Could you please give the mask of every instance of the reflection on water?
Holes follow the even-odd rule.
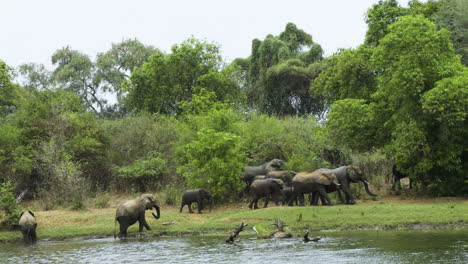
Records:
[[[468,230],[398,231],[374,231],[330,232],[322,233],[325,237],[317,243],[312,242],[304,243],[300,237],[283,240],[249,240],[244,237],[238,242],[232,245],[223,243],[225,238],[188,237],[180,238],[163,238],[147,240],[130,239],[126,241],[115,240],[111,238],[79,241],[48,242],[40,241],[35,245],[27,246],[20,243],[0,244],[0,263],[138,263],[142,262],[155,263],[265,263],[308,263],[312,262],[343,263],[468,263]]]

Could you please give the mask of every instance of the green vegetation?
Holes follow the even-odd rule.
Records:
[[[457,199],[420,200],[385,200],[363,203],[352,206],[312,207],[271,207],[253,211],[248,209],[246,204],[231,204],[227,207],[214,208],[211,213],[198,214],[178,213],[178,207],[162,206],[161,220],[155,220],[148,213],[146,218],[153,231],[144,230],[143,234],[150,235],[156,235],[164,232],[170,235],[191,234],[200,235],[219,234],[226,235],[243,222],[250,224],[245,234],[255,235],[250,228],[254,226],[262,233],[269,233],[275,231],[272,224],[275,218],[280,218],[288,224],[289,230],[296,234],[303,234],[303,229],[322,230],[347,230],[373,228],[391,229],[396,228],[404,228],[416,225],[426,225],[430,227],[440,226],[465,227],[468,220],[468,201]],[[82,236],[86,237],[95,236],[113,236],[115,208],[93,209],[78,212],[74,211],[61,210],[36,212],[38,227],[38,239],[61,239]],[[0,241],[20,240],[21,235],[20,231],[5,231],[0,233]],[[136,224],[129,228],[129,235],[137,235],[139,226]]]
[[[106,199],[101,193],[125,193],[134,195],[144,192],[166,191],[163,201],[176,205],[183,189],[203,187],[210,190],[219,203],[239,202],[239,193],[244,187],[240,179],[244,166],[261,164],[274,158],[285,159],[285,169],[304,171],[352,164],[361,166],[375,191],[385,195],[391,182],[391,169],[394,164],[412,180],[415,189],[410,195],[451,196],[466,196],[468,192],[468,84],[466,23],[466,0],[410,1],[409,7],[402,7],[394,0],[385,0],[370,7],[366,19],[369,28],[364,43],[355,49],[341,49],[331,56],[324,59],[322,48],[309,34],[292,23],[288,23],[282,33],[252,40],[252,53],[246,58],[238,58],[229,64],[224,63],[219,45],[193,38],[174,44],[168,54],[135,40],[125,40],[98,54],[96,60],[70,47],[59,48],[51,57],[53,69],[32,63],[13,69],[0,60],[0,184],[11,182],[15,188],[8,191],[13,197],[25,192],[25,200],[38,200],[43,210],[70,208],[84,210],[88,197],[97,197],[96,207],[107,207]],[[103,91],[116,96],[117,104],[111,105],[103,99]],[[362,188],[357,186],[353,190],[361,199]],[[9,225],[12,221],[6,220],[1,225]]]

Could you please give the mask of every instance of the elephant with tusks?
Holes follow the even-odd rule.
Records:
[[[145,219],[145,210],[150,210],[154,207],[158,215],[152,214],[156,220],[160,218],[160,207],[156,200],[152,194],[142,194],[134,199],[126,201],[118,205],[116,210],[115,223],[118,222],[120,226],[119,238],[123,238],[127,236],[127,231],[128,227],[134,224],[138,221],[139,223],[139,232],[142,232],[144,226],[147,230],[151,230]],[[114,239],[116,236],[114,227],[114,229]]]

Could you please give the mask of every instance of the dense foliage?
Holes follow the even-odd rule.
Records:
[[[15,194],[25,191],[28,199],[40,198],[46,208],[61,206],[83,207],[82,199],[88,192],[113,191],[140,192],[152,190],[171,190],[169,200],[182,188],[208,188],[220,202],[235,199],[243,187],[240,179],[244,165],[257,165],[274,158],[286,159],[286,168],[298,171],[355,163],[362,167],[380,189],[388,185],[393,164],[413,180],[418,191],[435,195],[466,195],[468,183],[468,85],[466,23],[466,2],[457,0],[411,1],[408,8],[401,7],[395,0],[380,1],[369,9],[366,18],[369,28],[363,44],[355,49],[341,49],[328,58],[323,58],[322,46],[312,41],[312,36],[291,23],[277,36],[270,35],[252,41],[252,54],[247,58],[238,58],[228,65],[224,63],[218,45],[192,38],[173,46],[168,54],[134,40],[125,40],[93,58],[67,46],[52,54],[53,70],[33,63],[20,66],[16,71],[0,60],[0,184],[12,182]],[[114,96],[117,102],[113,104],[108,103],[104,93]]]

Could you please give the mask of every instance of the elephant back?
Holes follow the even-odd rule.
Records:
[[[296,183],[311,184],[315,183],[327,185],[331,184],[333,180],[333,176],[336,180],[336,176],[333,172],[329,171],[324,171],[316,170],[318,171],[308,172],[298,172],[291,182]]]
[[[128,200],[123,202],[119,204],[116,210],[116,218],[120,216],[124,216],[137,214],[137,213],[145,210],[144,208],[139,201],[140,199],[138,196],[136,199]]]
[[[265,178],[272,178],[279,179],[283,180],[284,183],[289,184],[290,184],[292,180],[296,173],[296,172],[288,170],[283,170],[279,171],[272,171],[268,172]]]
[[[36,224],[36,222],[35,217],[33,212],[28,210],[27,211],[23,211],[20,215],[19,224],[19,226],[32,226]]]

